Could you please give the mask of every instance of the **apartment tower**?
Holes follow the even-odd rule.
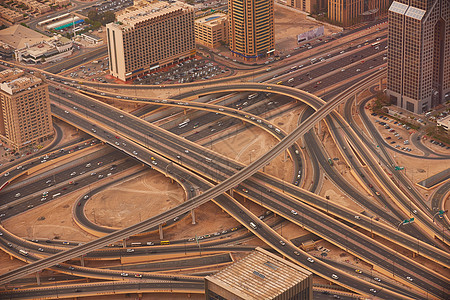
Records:
[[[41,79],[29,74],[25,74],[21,69],[7,69],[0,72],[0,134],[2,138],[7,140],[7,142],[12,149],[19,150],[43,141],[53,135],[53,129],[48,91],[48,85],[44,83]]]
[[[409,111],[420,114],[450,99],[450,0],[399,0],[393,2],[389,9],[388,71],[387,92],[391,103]]]
[[[238,56],[248,60],[255,60],[274,53],[274,0],[228,0],[228,13],[230,30],[229,31],[229,47],[234,56]]]
[[[195,55],[194,10],[192,6],[178,1],[148,1],[142,0],[117,13],[115,22],[107,24],[107,34],[110,74],[124,81],[135,77],[142,73],[173,64]]]

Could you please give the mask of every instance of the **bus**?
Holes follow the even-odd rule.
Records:
[[[376,47],[380,45],[380,44],[379,40],[378,42],[376,42],[370,45],[373,47]]]
[[[256,98],[258,95],[258,93],[254,93],[248,96],[248,100],[250,100]]]
[[[61,195],[61,193],[57,193],[53,195],[52,198],[53,199]]]
[[[131,246],[140,246],[143,244],[139,242],[133,242],[132,244],[131,242]]]
[[[24,256],[28,256],[28,252],[25,251],[21,249],[20,248],[19,253]]]
[[[177,126],[180,128],[182,128],[188,125],[190,121],[190,119],[187,119],[185,120]]]
[[[170,241],[161,241],[160,244],[163,245],[169,245],[170,243]]]

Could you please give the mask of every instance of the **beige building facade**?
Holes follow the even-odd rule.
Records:
[[[438,105],[450,100],[450,6],[448,0],[399,0],[393,2],[389,9],[388,71],[387,92],[391,103],[409,111],[420,114],[425,112]]]
[[[214,48],[219,46],[223,43],[228,43],[228,19],[226,14],[220,13],[214,13],[214,14],[203,17],[195,20],[195,40],[197,44],[205,46],[210,48]]]
[[[21,69],[7,69],[0,72],[0,134],[7,142],[12,149],[19,150],[43,141],[53,135],[53,129],[48,91],[48,86],[39,78],[29,74],[25,74]]]
[[[228,0],[229,39],[229,48],[233,55],[250,61],[265,57],[272,54],[275,50],[274,39],[274,0]]]
[[[373,20],[378,17],[385,16],[389,7],[391,0],[328,0],[328,17],[332,22],[340,25],[346,27],[356,24],[362,21],[368,21]]]
[[[190,5],[177,1],[166,2],[160,1],[149,2],[145,1],[135,2],[134,6],[129,7],[117,13],[115,22],[106,24],[110,72],[115,78],[125,81],[149,71],[173,64],[195,55],[194,9]]]

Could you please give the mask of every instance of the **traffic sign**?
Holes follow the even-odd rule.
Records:
[[[404,168],[405,167],[395,166],[395,170],[403,170]]]

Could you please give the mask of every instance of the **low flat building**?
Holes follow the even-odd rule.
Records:
[[[205,294],[207,300],[228,299],[242,299],[253,300],[268,299],[287,300],[294,299],[301,300],[306,299],[310,300],[313,296],[312,285],[312,280],[313,274],[307,270],[289,261],[258,247],[254,252],[213,275],[205,277]]]
[[[33,0],[14,0],[19,4],[21,4],[27,7],[37,13],[42,14],[47,12],[51,10],[51,8],[49,5]]]
[[[39,78],[30,74],[25,74],[21,69],[7,69],[0,72],[0,135],[12,149],[19,150],[43,141],[53,135],[53,129],[48,90],[48,86]]]
[[[20,21],[24,19],[23,14],[2,6],[0,6],[0,17],[13,24]]]
[[[13,50],[22,48],[28,45],[32,45],[43,41],[48,39],[48,37],[37,32],[31,29],[21,25],[14,25],[0,31],[0,42],[1,42],[11,47]]]
[[[195,20],[195,40],[197,44],[203,45],[210,48],[214,48],[219,46],[223,43],[228,43],[228,22],[227,15],[222,13],[214,13],[214,14],[203,17]]]
[[[443,118],[437,120],[437,126],[439,126],[446,130],[447,131],[449,130],[450,126],[450,115],[448,116],[447,116]]]
[[[82,39],[83,39],[88,43],[92,45],[99,45],[103,44],[103,39],[95,35],[88,33],[84,33],[82,34],[81,35]]]
[[[73,45],[72,41],[64,37],[59,36],[55,36],[46,39],[46,40],[30,45],[27,44],[25,47],[15,50],[15,57],[17,61],[24,62],[31,64],[47,63],[53,61],[59,60],[65,57],[70,56],[73,52]]]

